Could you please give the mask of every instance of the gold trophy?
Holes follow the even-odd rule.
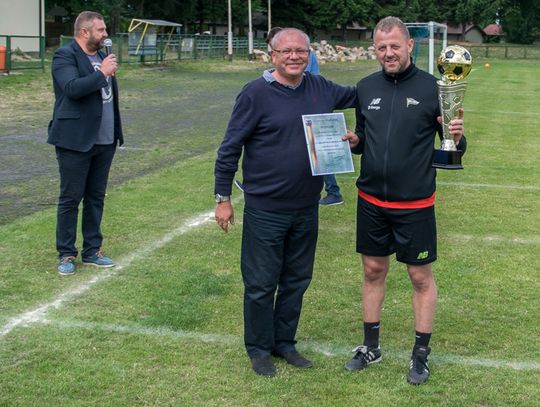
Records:
[[[457,149],[454,140],[448,129],[451,120],[459,116],[459,112],[462,107],[465,93],[467,87],[467,83],[462,81],[470,72],[472,67],[472,57],[469,51],[462,46],[452,45],[443,49],[437,60],[437,66],[441,76],[441,80],[437,81],[439,97],[439,103],[442,119],[442,124],[443,136],[440,150],[435,149],[434,156],[433,167],[445,169],[462,169],[461,158],[463,152]]]

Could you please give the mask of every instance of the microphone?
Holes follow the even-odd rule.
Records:
[[[108,55],[112,53],[112,47],[113,43],[111,39],[109,38],[108,38],[104,40],[103,44],[105,48],[106,55]]]
[[[111,39],[110,38],[106,38],[103,42],[105,49],[106,56],[110,55],[112,52],[112,47],[113,43]],[[113,74],[110,76],[114,76],[114,72]]]

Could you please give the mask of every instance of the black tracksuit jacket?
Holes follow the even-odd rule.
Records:
[[[356,184],[360,190],[383,201],[397,202],[418,200],[432,196],[436,187],[435,183],[436,171],[432,166],[434,146],[435,141],[439,149],[439,140],[434,139],[437,132],[441,138],[442,130],[437,118],[440,114],[436,81],[435,77],[411,64],[405,71],[397,75],[392,76],[380,71],[360,80],[357,85],[358,104],[356,110],[356,133],[360,138],[360,144],[351,151],[356,154],[361,154],[361,172]],[[466,141],[464,136],[457,148],[464,152],[466,148]]]

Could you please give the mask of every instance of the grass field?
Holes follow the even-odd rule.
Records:
[[[297,339],[299,349],[315,362],[315,368],[300,372],[278,360],[278,375],[271,380],[253,375],[242,345],[242,285],[239,269],[240,224],[224,235],[212,221],[213,163],[235,96],[245,82],[261,73],[260,64],[190,63],[157,71],[129,68],[119,76],[128,147],[115,158],[103,225],[106,252],[119,262],[115,270],[101,271],[79,265],[76,275],[66,278],[57,274],[54,245],[55,207],[23,211],[27,216],[6,215],[0,233],[0,405],[76,406],[189,405],[214,406],[439,406],[537,406],[540,399],[540,148],[537,132],[540,127],[540,81],[536,62],[492,60],[489,70],[479,64],[469,77],[465,106],[466,132],[469,144],[462,171],[438,171],[437,209],[440,259],[433,265],[440,293],[432,343],[432,376],[426,386],[412,387],[405,380],[413,333],[410,284],[403,265],[392,262],[382,320],[383,362],[355,375],[343,370],[351,349],[361,341],[360,290],[361,280],[360,257],[354,252],[355,174],[337,176],[346,204],[320,210],[320,234],[313,282],[306,295]],[[14,178],[2,181],[0,196],[17,196],[23,209],[36,199],[54,203],[57,188],[56,169],[51,149],[43,141],[51,100],[48,74],[35,74],[0,80],[2,97],[9,93],[14,103],[2,102],[1,169]],[[351,84],[375,68],[375,64],[323,65],[322,73],[337,82]],[[30,135],[28,146],[13,157],[4,148],[14,149],[20,134]],[[242,198],[235,194],[236,219],[241,223]],[[354,127],[354,113],[346,112],[349,127]],[[25,177],[25,163],[36,172]]]

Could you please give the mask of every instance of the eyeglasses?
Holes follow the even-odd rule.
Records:
[[[289,49],[285,49],[281,50],[274,49],[271,51],[279,53],[285,57],[290,57],[293,53],[300,57],[304,57],[308,55],[310,51],[309,49],[297,49],[293,50]]]

